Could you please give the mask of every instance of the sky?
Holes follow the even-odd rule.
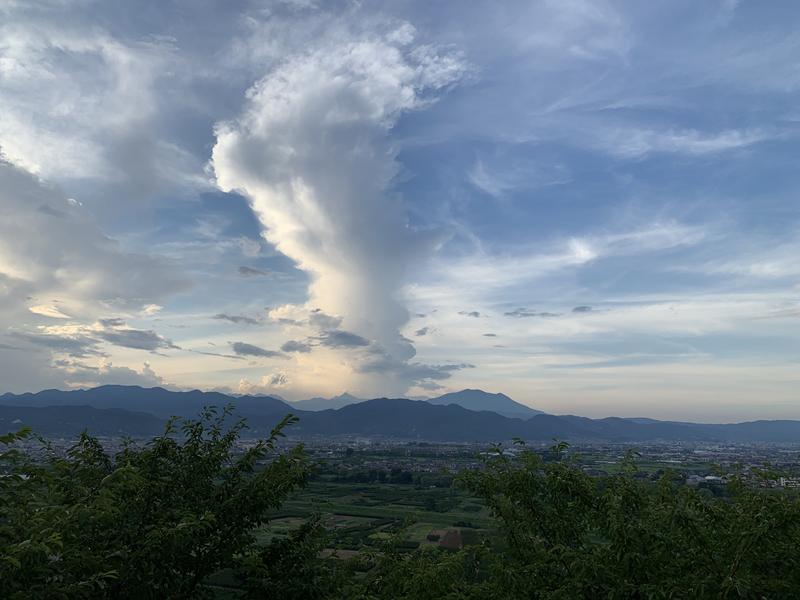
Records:
[[[574,0],[485,2],[257,0],[1,0],[0,5],[0,391],[80,388],[110,383],[276,395],[292,400],[350,392],[361,397],[424,397],[468,387],[506,393],[521,402],[555,414],[612,415],[723,422],[763,418],[800,418],[800,107],[800,5],[794,2],[694,1],[616,2]]]

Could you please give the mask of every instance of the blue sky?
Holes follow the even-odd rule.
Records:
[[[0,8],[0,379],[8,392],[119,383],[278,394],[291,399],[334,394],[425,396],[470,386],[499,391],[549,412],[725,421],[755,418],[800,418],[800,209],[797,172],[800,35],[794,30],[800,10],[794,2],[491,2],[449,3],[409,2],[104,2],[56,0],[4,3]]]

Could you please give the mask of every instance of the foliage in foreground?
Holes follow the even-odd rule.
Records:
[[[279,506],[290,491],[305,481],[308,469],[301,446],[285,454],[276,453],[276,441],[291,418],[284,419],[267,438],[234,458],[232,451],[245,423],[224,426],[230,411],[217,415],[213,409],[205,411],[200,420],[184,422],[179,433],[173,420],[164,433],[142,448],[129,444],[112,460],[97,440],[84,434],[63,458],[51,453],[44,464],[36,464],[15,448],[0,454],[0,463],[8,475],[0,479],[0,598],[187,598],[200,596],[204,579],[225,566],[253,543],[253,530],[265,522],[265,513]],[[30,435],[26,430],[0,439],[6,445]],[[268,462],[256,471],[259,461]]]
[[[428,548],[411,554],[385,551],[370,574],[361,599],[461,599],[506,598],[510,599],[641,598],[800,598],[800,500],[795,496],[758,491],[736,478],[729,484],[730,498],[718,499],[681,484],[674,475],[664,475],[656,485],[634,477],[635,465],[630,456],[621,475],[599,479],[590,477],[563,456],[564,445],[559,445],[549,461],[526,449],[515,459],[498,452],[486,461],[485,470],[462,473],[459,482],[486,501],[502,530],[499,543],[470,548],[450,554]]]
[[[492,566],[492,582],[509,597],[592,598],[796,598],[800,592],[800,502],[796,496],[760,492],[736,477],[728,485],[731,496],[725,500],[712,498],[678,482],[673,474],[665,474],[655,486],[634,478],[635,464],[629,455],[624,474],[594,480],[564,459],[545,463],[537,454],[527,451],[514,461],[500,454],[491,460],[485,472],[464,474],[463,481],[473,492],[484,497],[502,525],[506,543],[501,563]]]
[[[206,414],[202,420],[187,422],[180,440],[170,430],[143,448],[130,447],[111,460],[95,440],[84,435],[68,455],[37,466],[13,449],[0,455],[0,461],[13,469],[13,477],[0,478],[0,597],[195,598],[211,593],[208,576],[225,569],[239,582],[239,596],[253,598],[309,599],[338,598],[358,599],[619,598],[800,598],[800,502],[796,496],[761,492],[736,479],[728,484],[730,496],[721,500],[686,487],[667,474],[656,485],[634,478],[635,464],[629,459],[622,475],[598,479],[590,477],[566,458],[560,445],[547,460],[525,449],[512,459],[499,451],[487,459],[484,470],[462,473],[458,483],[484,499],[497,520],[501,535],[489,542],[453,553],[430,547],[409,553],[402,550],[401,534],[377,552],[348,561],[320,558],[327,537],[318,520],[312,519],[287,538],[256,546],[252,532],[295,486],[303,484],[310,468],[300,448],[280,455],[274,444],[288,420],[278,426],[271,438],[233,459],[231,451],[243,424],[223,431],[223,417]],[[269,459],[262,470],[254,468],[261,459]],[[10,443],[18,437],[10,434],[0,441]]]

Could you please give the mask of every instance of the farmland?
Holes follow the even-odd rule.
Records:
[[[457,488],[421,488],[413,484],[387,483],[354,484],[333,482],[317,479],[291,497],[267,526],[258,533],[264,541],[278,535],[285,535],[311,515],[319,515],[330,534],[330,546],[341,556],[375,547],[397,534],[403,548],[414,549],[424,545],[440,545],[444,547],[461,547],[466,544],[475,543],[491,534],[494,528],[494,523],[482,502]]]
[[[313,476],[306,487],[296,490],[258,533],[259,540],[266,542],[276,537],[288,535],[310,517],[317,515],[328,533],[329,553],[341,557],[349,557],[366,550],[377,550],[382,543],[391,538],[408,550],[430,545],[454,549],[492,538],[498,527],[482,500],[472,496],[457,484],[456,472],[481,468],[481,456],[486,454],[487,447],[474,445],[409,443],[387,440],[383,442],[351,440],[310,444],[306,448],[316,465]],[[750,452],[752,464],[779,459],[781,455],[776,448],[706,448],[660,445],[637,448],[637,477],[655,480],[666,470],[673,470],[687,476],[715,473],[715,463],[726,468]],[[633,447],[622,445],[588,445],[568,449],[569,458],[592,476],[612,475],[621,472],[626,452]],[[548,445],[537,448],[545,460],[549,459]],[[510,458],[515,448],[506,448]]]

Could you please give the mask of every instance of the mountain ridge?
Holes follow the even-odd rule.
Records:
[[[17,395],[8,393],[0,395],[0,405],[18,405],[35,407],[75,405],[86,405],[101,409],[112,408],[147,412],[160,417],[181,416],[194,416],[205,406],[215,406],[222,407],[228,404],[236,405],[243,413],[259,416],[274,414],[291,410],[289,403],[267,396],[232,396],[215,391],[207,392],[198,390],[180,391],[172,391],[161,387],[143,388],[139,386],[105,385],[92,388],[66,391],[51,389]],[[24,399],[23,403],[11,402],[16,399]]]
[[[491,393],[483,390],[466,388],[459,391],[446,393],[440,396],[423,399],[432,404],[456,404],[471,410],[488,410],[512,418],[525,418],[544,412],[515,401],[503,393]],[[316,411],[341,408],[348,405],[363,402],[369,399],[358,397],[347,392],[330,398],[316,397],[305,400],[286,402],[293,407],[303,410]]]
[[[0,431],[17,429],[23,424],[29,424],[41,434],[74,433],[86,427],[96,432],[150,435],[172,415],[195,417],[205,405],[234,405],[234,416],[247,418],[249,435],[259,436],[267,434],[277,421],[290,412],[300,417],[299,423],[291,427],[287,434],[298,437],[317,436],[327,437],[346,436],[378,437],[445,442],[492,442],[509,440],[516,437],[531,440],[589,440],[623,442],[665,441],[764,442],[800,442],[800,420],[758,420],[728,424],[687,423],[640,418],[610,417],[599,419],[569,415],[535,414],[528,418],[508,417],[493,411],[474,411],[455,403],[437,404],[428,401],[399,398],[382,398],[347,404],[341,408],[318,411],[303,411],[270,396],[249,396],[233,397],[217,392],[175,392],[159,388],[142,388],[135,386],[102,386],[97,389],[67,391],[47,390],[34,394],[5,394],[0,397]]]
[[[346,392],[330,398],[316,397],[304,400],[287,402],[291,407],[307,411],[316,411],[342,408],[345,406],[365,401],[366,399],[355,396]]]
[[[487,410],[511,418],[527,418],[544,412],[515,401],[503,393],[492,393],[477,389],[468,389],[447,393],[437,397],[429,399],[428,402],[439,405],[455,404],[470,410]]]

